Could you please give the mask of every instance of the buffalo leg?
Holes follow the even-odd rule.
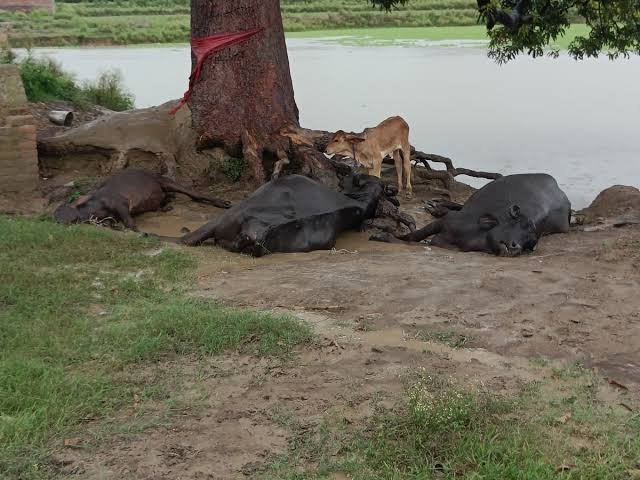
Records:
[[[412,242],[419,242],[424,240],[428,237],[436,234],[442,231],[443,226],[442,221],[438,220],[429,224],[421,229],[409,233],[403,236],[399,237],[400,240]]]
[[[114,211],[119,219],[125,226],[127,228],[134,231],[138,231],[135,222],[130,213],[127,203],[123,202],[121,203],[119,202],[110,207]]]
[[[440,218],[444,216],[451,211],[458,211],[462,209],[464,205],[442,199],[436,199],[425,202],[425,210],[435,218]]]
[[[211,238],[215,238],[215,231],[218,223],[218,219],[215,219],[196,230],[187,234],[182,237],[180,241],[184,244],[190,246],[194,246],[202,244],[205,241]]]
[[[428,237],[439,233],[443,227],[441,221],[436,221],[419,230],[413,231],[408,234],[399,237],[395,237],[388,233],[384,233],[373,235],[368,240],[390,243],[398,243],[411,244],[418,243],[424,240]]]

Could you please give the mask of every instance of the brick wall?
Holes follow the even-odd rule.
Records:
[[[51,12],[55,11],[55,0],[0,0],[0,10],[20,10],[29,11],[38,9],[42,9],[47,10]]]
[[[36,144],[36,128],[34,119],[30,113],[27,101],[18,68],[14,65],[0,65],[0,211],[16,213],[31,213],[40,210],[42,206],[39,190],[39,181],[38,160]]]

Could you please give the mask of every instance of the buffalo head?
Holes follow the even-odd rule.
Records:
[[[59,223],[69,225],[69,224],[82,223],[88,220],[88,217],[85,218],[84,212],[82,212],[76,208],[68,204],[64,204],[59,207],[54,211],[53,216],[54,220]]]
[[[489,213],[482,215],[478,221],[478,226],[480,235],[485,237],[487,250],[501,256],[515,256],[520,255],[523,251],[534,250],[537,244],[538,238],[535,223],[528,217],[522,213],[519,205],[512,205],[507,210],[501,214],[496,215]]]
[[[110,214],[104,207],[102,202],[90,196],[85,196],[70,204],[64,204],[60,206],[54,211],[53,215],[54,221],[64,224],[84,223],[89,221],[93,217],[101,218],[106,217]]]

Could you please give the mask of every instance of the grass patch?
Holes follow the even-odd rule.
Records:
[[[422,42],[469,41],[488,41],[485,27],[477,25],[468,26],[398,27],[363,28],[346,28],[316,29],[287,33],[289,38],[307,38],[312,39],[316,38],[331,39],[340,44],[358,46],[410,45]],[[579,35],[586,35],[588,26],[579,24],[575,24],[568,28],[565,36],[560,38],[555,42],[555,46],[564,49]]]
[[[245,159],[241,158],[240,159],[231,157],[225,160],[222,166],[222,170],[224,174],[230,181],[235,182],[239,181],[241,177],[247,166]]]
[[[501,397],[483,390],[463,387],[451,380],[435,378],[420,372],[408,383],[406,400],[395,409],[379,411],[364,428],[350,429],[325,422],[314,434],[300,433],[292,443],[289,455],[276,459],[263,477],[270,479],[309,479],[332,478],[332,474],[341,473],[355,479],[417,479],[552,480],[560,479],[591,480],[617,480],[631,478],[638,467],[637,462],[640,457],[640,416],[615,410],[596,401],[597,383],[587,372],[576,378],[572,369],[570,382],[552,377],[546,382],[530,386],[519,394],[511,397]]]
[[[64,435],[84,420],[104,418],[128,402],[136,385],[122,379],[121,372],[136,365],[184,354],[212,355],[231,350],[268,355],[286,354],[310,337],[309,329],[290,318],[263,313],[233,310],[213,301],[188,296],[188,286],[195,263],[191,255],[172,249],[160,249],[160,244],[150,240],[86,226],[63,227],[46,221],[15,220],[0,215],[0,323],[0,470],[9,478],[43,478],[48,449],[53,441],[60,444]]]
[[[12,44],[16,47],[80,45],[120,45],[162,43],[188,43],[190,33],[190,3],[186,0],[159,0],[155,1],[127,0],[112,1],[106,0],[76,0],[68,2],[57,0],[57,11],[53,15],[40,11],[27,14],[20,12],[0,12],[0,21],[10,22],[12,26],[10,33]],[[364,32],[368,32],[362,42],[377,40],[486,40],[486,29],[477,23],[478,14],[476,2],[468,0],[413,0],[391,12],[384,12],[374,8],[366,0],[281,0],[281,8],[286,32],[302,32],[302,36],[316,38],[338,34],[362,37]],[[563,46],[570,42],[562,41]]]
[[[95,81],[84,83],[81,88],[81,97],[82,101],[95,105],[99,105],[115,111],[124,111],[134,108],[134,96],[124,89],[124,80],[120,71],[108,71],[102,73]]]
[[[422,341],[429,342],[437,342],[445,344],[451,348],[463,348],[470,342],[474,340],[474,337],[462,334],[452,331],[439,331],[437,332],[432,332],[422,333],[419,337]]]
[[[19,62],[22,80],[28,100],[32,102],[45,101],[69,101],[81,106],[88,104],[99,105],[115,111],[122,111],[131,109],[135,106],[133,96],[125,90],[121,74],[116,71],[108,71],[103,73],[93,82],[87,82],[79,86],[73,76],[63,70],[59,64],[50,58],[36,58],[31,55]]]

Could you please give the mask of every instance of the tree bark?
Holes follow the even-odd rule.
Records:
[[[298,110],[295,102],[283,27],[279,0],[191,0],[192,37],[198,38],[227,33],[236,33],[256,28],[264,28],[261,32],[239,43],[212,54],[206,60],[202,68],[200,79],[196,84],[188,101],[200,146],[220,146],[234,156],[241,155],[243,150],[243,136],[254,140],[257,155],[262,157],[262,150],[270,151],[274,155],[285,146],[279,142],[277,133],[283,127],[289,125],[298,126]]]

